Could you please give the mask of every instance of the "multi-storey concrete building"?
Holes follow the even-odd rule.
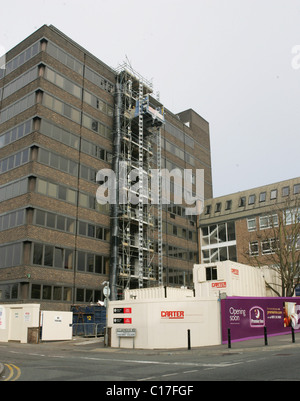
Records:
[[[135,167],[134,162],[147,173],[151,156],[154,166],[171,169],[204,169],[206,198],[212,198],[212,186],[209,129],[209,124],[192,109],[175,115],[151,95],[151,86],[137,74],[122,68],[114,70],[52,26],[46,24],[7,53],[5,68],[0,71],[0,302],[40,302],[43,309],[69,310],[71,304],[95,302],[102,298],[103,281],[114,280],[114,291],[120,295],[124,287],[137,287],[161,284],[192,286],[192,268],[198,257],[197,216],[186,216],[184,204],[159,205],[150,210],[139,204],[134,211],[134,216],[123,209],[111,209],[109,204],[102,205],[97,202],[96,193],[99,186],[96,179],[98,170],[116,168],[116,158],[131,162],[131,170]],[[163,116],[163,124],[147,124],[147,115],[139,111],[136,117],[128,115],[129,107],[137,108],[137,101],[148,101],[148,117],[160,110]],[[126,82],[122,81],[126,74]]]

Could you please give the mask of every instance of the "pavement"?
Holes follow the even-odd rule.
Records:
[[[71,341],[40,342],[39,344],[30,344],[30,346],[38,347],[38,349],[45,348],[71,350],[90,350],[107,353],[126,353],[132,355],[150,355],[177,354],[184,355],[192,352],[195,355],[220,355],[242,353],[257,351],[276,350],[275,351],[296,348],[300,348],[300,332],[295,333],[294,342],[292,337],[290,334],[275,336],[269,336],[265,345],[265,338],[253,339],[231,343],[230,349],[227,344],[223,344],[210,346],[196,347],[191,346],[191,349],[186,348],[178,349],[137,349],[113,348],[105,346],[103,337],[95,338],[74,337]],[[4,364],[0,362],[0,377],[5,368]],[[29,344],[13,343],[14,345],[18,344],[19,347],[25,346]],[[10,343],[1,343],[9,346]]]

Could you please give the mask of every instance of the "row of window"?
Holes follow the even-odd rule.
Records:
[[[260,242],[261,252],[262,255],[266,255],[275,253],[278,248],[278,239],[274,238],[270,238]],[[260,252],[259,246],[259,242],[258,241],[254,241],[249,243],[249,255],[252,256],[259,256]],[[286,245],[291,248],[289,249],[295,248],[295,250],[300,250],[300,236],[297,236],[297,238],[291,237],[290,239],[290,243]]]
[[[32,58],[39,53],[40,49],[40,42],[36,42],[28,48],[19,54],[14,58],[6,63],[5,68],[5,69],[0,70],[0,79],[4,77],[5,73],[6,75],[8,74],[16,69]]]
[[[28,187],[28,180],[29,179],[25,178],[19,180],[12,183],[7,184],[0,187],[0,202],[22,195],[26,193],[27,193]]]
[[[202,249],[202,263],[212,263],[216,262],[229,260],[233,261],[237,261],[237,253],[235,244],[230,246],[223,246],[212,248],[206,249]]]
[[[165,148],[165,150],[180,158],[181,160],[185,161],[190,164],[194,166],[195,165],[195,161],[194,157],[177,146],[173,143],[165,139],[161,141],[162,148]]]
[[[287,197],[291,194],[297,195],[300,194],[300,184],[295,184],[292,189],[288,186],[286,186],[281,189],[282,193],[282,197]],[[247,200],[246,196],[242,196],[239,198],[238,207],[245,207],[247,204]],[[259,194],[259,202],[261,203],[267,201],[267,192],[265,191]],[[278,196],[278,189],[274,189],[270,191],[270,200],[275,200]],[[256,201],[256,196],[257,195],[253,194],[248,196],[248,205],[253,205]],[[232,210],[232,200],[225,200],[225,210]],[[215,209],[214,212],[221,212],[222,208],[222,203],[218,201],[215,205]],[[205,214],[211,214],[212,210],[212,205],[207,205],[205,209]]]
[[[27,71],[17,78],[8,84],[3,87],[3,89],[0,89],[0,100],[2,95],[2,91],[3,91],[3,95],[2,100],[6,98],[15,92],[24,87],[35,80],[38,76],[38,70],[36,66],[35,67]]]
[[[168,122],[166,122],[164,127],[166,131],[176,138],[180,140],[190,147],[193,148],[194,148],[195,143],[193,138],[190,137],[182,131]]]
[[[36,188],[38,193],[61,200],[66,201],[72,204],[77,205],[77,192],[73,189],[70,188],[63,185],[53,183],[37,178],[37,184]],[[109,213],[109,204],[101,205],[96,202],[96,198],[95,196],[80,192],[79,195],[79,206],[86,208],[100,211],[103,213]]]
[[[29,120],[25,122],[16,127],[13,128],[3,134],[0,135],[0,149],[5,146],[16,141],[17,140],[27,135],[32,132],[32,120]]]
[[[0,268],[11,267],[20,265],[22,260],[22,243],[13,243],[15,244],[11,244],[0,246]]]
[[[18,210],[1,215],[0,216],[0,231],[2,231],[23,225],[25,222],[25,209],[21,209],[23,210]]]
[[[234,241],[236,238],[235,227],[235,223],[231,221],[231,222],[209,225],[211,226],[203,226],[201,229],[201,233],[202,247],[216,244],[220,244],[225,242]]]
[[[28,148],[18,152],[15,154],[1,160],[0,161],[0,173],[4,173],[10,170],[29,162],[30,158],[30,149]]]
[[[66,117],[79,124],[80,124],[81,120],[81,112],[80,110],[70,106],[69,104],[63,102],[57,98],[45,92],[43,94],[42,104],[46,107]],[[110,140],[112,139],[112,133],[110,129],[99,121],[94,118],[87,115],[88,114],[82,114],[82,125],[86,128],[95,132],[105,137]]]
[[[259,216],[259,228],[260,230],[274,227],[278,227],[278,216],[277,214],[273,214],[271,215]],[[255,231],[257,228],[257,221],[256,217],[252,218],[248,218],[247,221],[248,231]]]
[[[83,67],[83,63],[78,60],[51,42],[49,40],[47,43],[46,52],[59,61],[76,72],[82,76],[84,71]],[[113,92],[114,86],[112,83],[88,67],[86,65],[85,72],[85,78],[109,93]]]
[[[34,93],[30,93],[32,94],[27,95],[21,99],[5,108],[1,110],[0,117],[0,123],[4,123],[5,122],[26,110],[34,105],[36,100],[36,94]]]
[[[50,213],[52,212],[36,209],[35,214],[35,224],[45,227],[59,230],[74,234],[75,232],[75,219],[58,214]],[[91,238],[109,241],[109,229],[105,227],[100,226],[96,224],[82,221],[79,221],[78,228],[78,234]]]
[[[33,248],[32,263],[36,265],[70,270],[74,269],[75,260],[74,257],[74,250],[50,245],[34,243]],[[77,251],[76,266],[76,271],[100,274],[107,274],[108,270],[108,264],[109,258],[105,256],[97,254],[81,251]]]
[[[29,299],[35,300],[46,301],[52,301],[73,302],[73,288],[66,286],[53,285],[39,284],[33,284],[25,284],[29,286]],[[96,290],[85,288],[75,288],[75,302],[86,302],[84,303],[96,302],[103,299],[103,295],[102,290]],[[8,284],[0,285],[0,301],[3,300],[3,301],[14,300],[20,299],[20,284],[16,283],[14,284]]]
[[[79,149],[80,137],[67,131],[62,128],[51,123],[43,119],[42,118],[41,123],[40,132],[56,140],[76,149]],[[106,150],[95,144],[82,138],[81,143],[81,151],[89,155],[97,158],[101,160],[110,162],[112,158],[112,154]]]
[[[259,228],[260,230],[267,229],[280,226],[279,225],[279,218],[277,214],[271,214],[273,215],[269,215],[259,216],[258,220],[259,222]],[[283,211],[283,221],[285,225],[289,225],[293,224],[298,223],[300,222],[300,208],[294,208],[290,209],[287,209]],[[248,231],[256,231],[257,227],[257,219],[258,218],[254,217],[253,218],[249,218],[247,219],[247,223]]]

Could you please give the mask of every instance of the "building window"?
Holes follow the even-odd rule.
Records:
[[[246,204],[246,197],[242,196],[244,197],[240,197],[239,202],[239,207],[244,207]]]
[[[270,199],[272,200],[277,198],[277,189],[273,189],[275,190],[271,190]]]
[[[260,216],[259,220],[260,228],[261,229],[266,229],[274,227],[278,227],[278,216],[277,214],[273,214],[273,215]]]
[[[260,194],[259,201],[261,202],[265,202],[266,200],[266,192],[261,192]]]
[[[230,210],[232,207],[232,200],[227,200],[226,203],[225,210]]]
[[[215,208],[215,212],[221,212],[221,204],[219,201],[217,204],[216,202]]]
[[[217,280],[217,267],[215,266],[211,266],[213,267],[206,267],[206,280],[209,281],[213,280]]]
[[[261,243],[262,251],[262,253],[263,255],[270,254],[274,253],[277,248],[277,243],[278,243],[277,239],[273,238],[266,240]]]
[[[255,203],[255,195],[250,195],[248,200],[248,204],[250,205]]]
[[[250,242],[249,245],[249,255],[252,256],[258,256],[259,254],[259,249],[258,242],[256,241],[252,242]]]
[[[211,205],[207,205],[206,207],[205,214],[210,214],[211,212]]]
[[[294,194],[300,194],[300,184],[295,184],[294,187]]]
[[[256,229],[256,218],[248,218],[247,221],[248,231],[255,231]]]
[[[288,187],[283,187],[282,190],[282,195],[283,197],[288,196],[289,196],[289,189],[291,189],[287,186]]]

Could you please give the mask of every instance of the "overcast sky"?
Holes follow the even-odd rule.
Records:
[[[299,176],[300,130],[300,60],[300,26],[300,0],[83,0],[9,0],[1,3],[0,49],[9,50],[44,24],[55,26],[111,67],[115,68],[127,59],[135,70],[149,80],[153,79],[154,93],[159,92],[161,101],[173,114],[191,108],[210,123],[214,196],[220,196]]]

